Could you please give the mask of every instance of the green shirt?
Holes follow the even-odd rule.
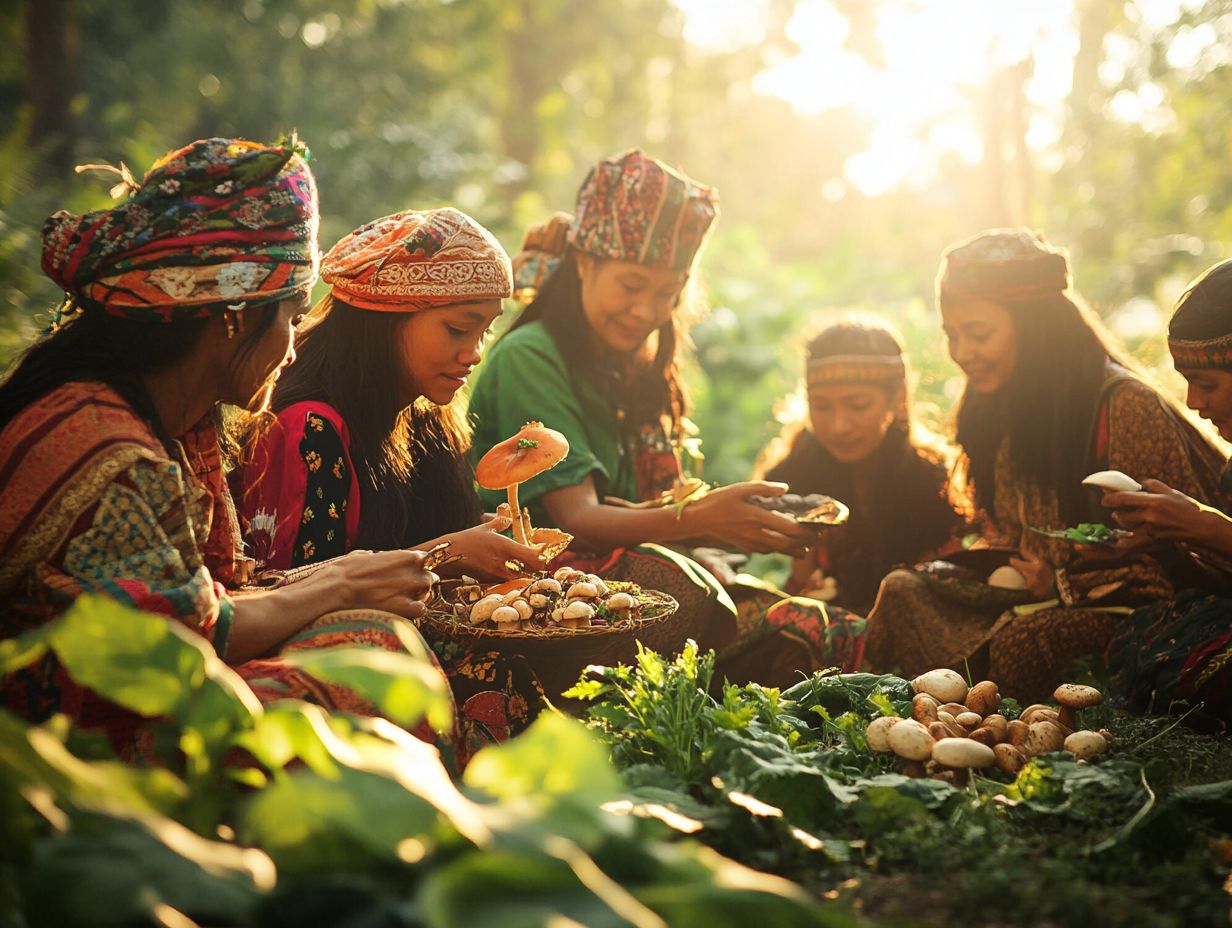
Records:
[[[518,486],[519,502],[530,509],[533,523],[546,526],[553,524],[542,504],[542,496],[551,490],[580,484],[587,476],[593,476],[600,499],[606,494],[636,500],[636,481],[628,452],[621,440],[613,407],[594,384],[571,375],[557,346],[541,322],[534,322],[508,332],[488,353],[470,398],[469,411],[474,427],[472,458],[476,463],[491,447],[515,434],[526,422],[536,420],[565,434],[571,450],[557,466]],[[480,500],[489,511],[506,499],[506,492],[480,489]]]

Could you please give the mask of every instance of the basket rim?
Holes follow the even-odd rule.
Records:
[[[566,641],[581,638],[609,637],[638,632],[666,621],[678,611],[680,605],[675,598],[664,592],[642,588],[638,594],[644,612],[647,608],[655,610],[655,614],[616,625],[593,625],[576,628],[556,626],[532,629],[503,630],[493,625],[470,625],[459,620],[452,612],[430,608],[416,622],[456,638],[522,639],[540,641]]]

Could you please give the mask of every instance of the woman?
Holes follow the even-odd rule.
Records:
[[[681,602],[682,633],[728,657],[724,669],[732,679],[791,680],[795,671],[848,658],[856,637],[840,622],[830,623],[814,602],[813,628],[787,647],[775,622],[797,626],[786,609],[749,627],[738,643],[731,599],[702,567],[661,545],[676,543],[716,543],[744,550],[802,553],[813,535],[789,518],[749,503],[749,496],[782,494],[783,485],[752,481],[720,488],[675,505],[629,508],[627,502],[652,502],[683,483],[678,453],[683,438],[686,401],[679,365],[685,329],[695,299],[694,262],[717,211],[717,194],[636,150],[599,162],[580,187],[575,217],[558,214],[545,228],[532,230],[517,262],[520,293],[534,297],[513,328],[489,353],[469,406],[476,425],[474,454],[478,457],[533,418],[565,434],[571,445],[566,460],[520,486],[519,493],[536,523],[555,526],[575,536],[573,550],[596,554],[579,563],[607,578],[631,580],[670,593]],[[763,652],[751,646],[772,640],[782,646]],[[499,497],[490,491],[480,499],[493,506]]]
[[[1037,532],[1107,519],[1080,482],[1091,471],[1116,469],[1141,479],[1153,474],[1198,500],[1213,499],[1223,458],[1178,411],[1116,356],[1096,320],[1071,292],[1067,256],[1026,230],[998,230],[980,234],[946,251],[938,281],[938,302],[951,356],[968,379],[957,413],[957,441],[962,453],[960,483],[984,519],[986,539],[1014,550],[1009,562],[1019,571],[1034,608],[1008,611],[953,602],[919,574],[899,570],[886,577],[869,620],[866,660],[870,668],[914,673],[934,667],[970,665],[972,673],[996,679],[1005,693],[1029,701],[1047,696],[1074,660],[1103,653],[1125,607],[1168,597],[1173,587],[1159,558],[1145,554],[1111,564],[1092,560],[1066,542]]]
[[[433,577],[419,552],[357,553],[331,563],[302,581],[263,591],[242,591],[252,564],[242,556],[232,501],[223,478],[216,420],[221,402],[261,409],[272,382],[291,360],[294,330],[317,272],[317,195],[310,171],[295,142],[266,145],[226,138],[195,142],[158,160],[124,203],[81,216],[59,211],[44,227],[43,268],[69,295],[50,334],[26,351],[0,387],[0,634],[6,639],[50,621],[79,595],[94,591],[181,623],[208,640],[264,700],[299,696],[336,709],[367,713],[375,708],[342,688],[321,684],[277,658],[277,652],[347,643],[402,650],[396,625],[419,615]],[[138,718],[82,689],[50,656],[4,679],[5,706],[37,721],[63,711],[83,726],[104,731],[124,756],[139,757],[146,734]]]
[[[906,360],[897,335],[882,322],[850,320],[831,325],[810,341],[805,352],[809,416],[807,424],[792,423],[767,451],[768,467],[763,465],[765,479],[788,484],[796,494],[828,494],[849,504],[851,515],[848,524],[823,531],[812,556],[795,560],[787,591],[809,595],[824,592],[828,602],[865,615],[871,608],[882,578],[897,566],[914,564],[939,551],[961,529],[961,520],[947,499],[947,461],[938,441],[911,421]]]
[[[1227,728],[1232,719],[1232,561],[1232,463],[1222,474],[1220,509],[1208,506],[1157,479],[1143,480],[1143,491],[1105,494],[1102,504],[1114,510],[1116,524],[1133,532],[1121,549],[1182,546],[1203,570],[1192,586],[1172,600],[1141,607],[1110,645],[1110,666],[1129,707],[1135,711],[1161,713],[1195,710],[1197,719]],[[1188,383],[1187,404],[1216,427],[1223,438],[1232,442],[1232,260],[1210,268],[1180,297],[1169,327],[1169,346],[1176,367]]]
[[[296,364],[279,380],[271,401],[278,419],[252,446],[245,469],[242,511],[258,562],[281,570],[311,564],[360,548],[382,551],[449,543],[453,570],[484,579],[505,579],[517,568],[543,569],[538,552],[499,533],[511,524],[506,517],[483,522],[468,458],[468,429],[454,399],[481,356],[482,341],[512,290],[509,258],[489,232],[464,213],[449,208],[403,212],[368,223],[342,239],[323,259],[322,276],[332,287],[298,344]],[[520,664],[501,661],[495,654],[466,651],[451,639],[430,640],[452,682],[468,747],[521,729],[532,720],[544,696],[532,674]]]

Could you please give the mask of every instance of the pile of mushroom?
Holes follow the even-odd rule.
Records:
[[[641,610],[636,596],[624,590],[613,590],[598,576],[568,567],[561,567],[550,576],[517,579],[486,589],[474,583],[463,584],[454,593],[453,613],[461,620],[473,625],[489,625],[505,631],[558,628],[574,628],[625,623],[639,618]]]
[[[1064,683],[1052,694],[1057,707],[1039,704],[1027,707],[1013,722],[998,713],[1002,699],[995,681],[984,681],[969,687],[961,675],[950,669],[936,669],[916,677],[912,682],[914,692],[912,718],[880,717],[871,722],[866,731],[867,742],[873,751],[892,752],[906,761],[905,772],[910,776],[928,776],[964,785],[972,769],[996,768],[1015,776],[1032,757],[1054,751],[1069,750],[1080,761],[1106,752],[1111,744],[1111,733],[1075,729],[1075,711],[1102,703],[1102,693],[1093,687]]]

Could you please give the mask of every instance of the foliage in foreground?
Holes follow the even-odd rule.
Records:
[[[604,736],[630,792],[629,805],[634,813],[662,818],[746,864],[795,879],[826,898],[844,898],[867,913],[914,924],[1178,926],[1228,924],[1232,858],[1232,748],[1227,739],[1189,733],[1166,720],[1101,717],[1119,741],[1112,755],[1079,763],[1066,751],[1035,758],[1015,780],[977,777],[969,788],[902,776],[894,756],[870,752],[863,734],[869,720],[880,715],[910,716],[911,685],[897,676],[817,674],[784,692],[755,686],[724,686],[721,701],[709,697],[714,660],[691,645],[674,660],[642,650],[634,667],[594,668],[567,695],[592,701],[589,724]]]
[[[76,679],[119,705],[159,719],[154,746],[167,766],[148,770],[119,763],[107,746],[58,717],[34,727],[0,711],[0,924],[5,928],[192,924],[227,926],[338,925],[363,926],[698,925],[747,924],[759,917],[775,925],[844,925],[853,920],[836,907],[820,907],[797,886],[739,865],[696,842],[663,840],[675,834],[659,823],[602,808],[621,799],[622,785],[598,741],[578,723],[550,713],[519,738],[476,754],[459,786],[451,780],[436,751],[385,719],[358,719],[294,701],[263,707],[206,643],[163,618],[137,613],[101,599],[85,598],[58,623],[0,645],[0,670],[7,672],[54,654]],[[337,652],[304,668],[362,692],[405,725],[424,714],[439,721],[449,705],[415,668],[395,666],[387,652],[358,649]]]

